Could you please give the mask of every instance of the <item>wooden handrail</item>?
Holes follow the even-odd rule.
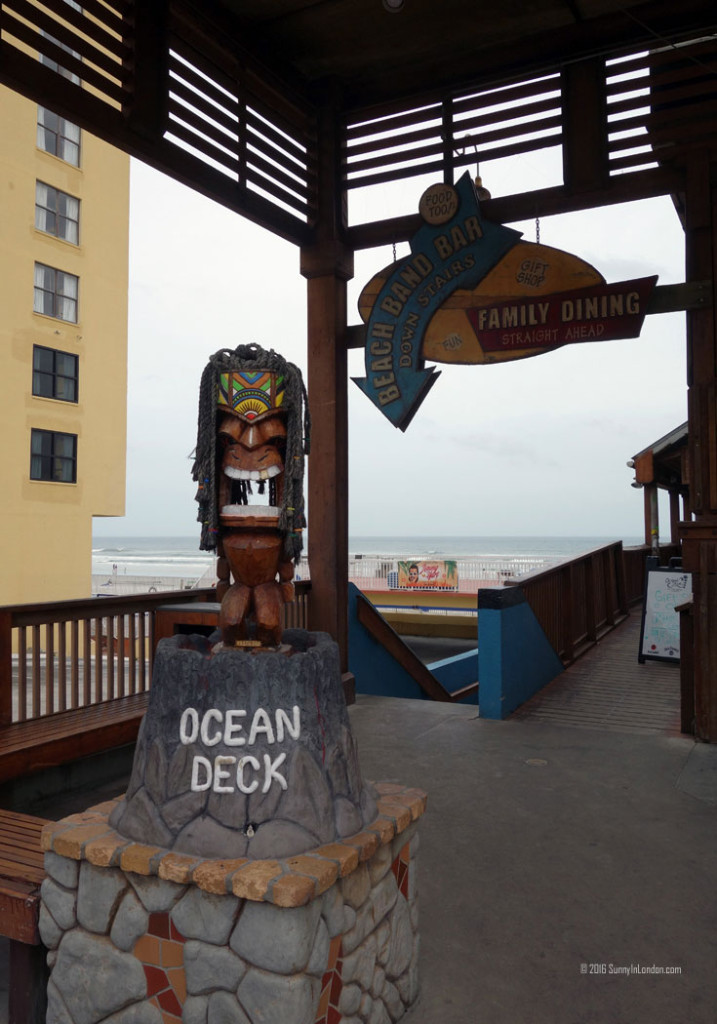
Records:
[[[214,589],[194,589],[114,597],[103,597],[36,604],[20,604],[0,607],[0,729],[12,724],[118,699],[149,690],[154,644],[155,611],[162,605],[214,601]],[[311,589],[311,580],[296,581],[294,601],[284,606],[284,623],[286,627],[308,628],[308,599]],[[17,651],[17,679],[13,681],[13,650]]]
[[[78,621],[86,619],[104,618],[133,611],[150,611],[160,605],[170,603],[205,601],[213,601],[215,593],[214,588],[198,589],[160,592],[152,594],[141,594],[118,597],[100,597],[52,602],[3,606],[2,611],[11,613],[13,626],[26,626],[44,624],[50,621]]]
[[[629,614],[624,569],[622,543],[618,541],[590,550],[558,564],[506,581],[506,586],[520,586],[533,612],[554,649],[565,665],[569,665],[619,623]]]
[[[504,582],[505,586],[518,585],[522,586],[535,579],[543,579],[553,574],[560,573],[576,564],[583,564],[585,560],[602,552],[609,552],[617,548],[622,550],[622,541],[615,541],[594,549],[589,549],[563,561],[554,564],[545,568],[537,568],[518,577],[512,577]]]

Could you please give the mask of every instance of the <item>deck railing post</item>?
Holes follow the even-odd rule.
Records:
[[[617,609],[619,613],[624,615],[628,613],[628,600],[626,582],[625,569],[623,557],[622,541],[614,549],[613,554],[617,596]]]
[[[611,548],[603,552],[604,566],[604,597],[606,608],[606,621],[610,626],[614,626],[616,621],[616,612],[618,611],[617,598],[617,565],[614,554],[614,550]]]
[[[10,725],[12,721],[12,703],[13,689],[12,666],[12,613],[5,609],[0,609],[0,726]]]
[[[562,618],[564,634],[562,649],[559,653],[565,663],[573,661],[574,642],[573,583],[573,566],[570,562],[561,573],[561,592]]]
[[[586,560],[585,571],[585,609],[586,639],[594,643],[597,638],[597,618],[598,620],[595,562],[599,555],[592,555]]]

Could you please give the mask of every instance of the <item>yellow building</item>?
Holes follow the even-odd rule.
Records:
[[[0,383],[0,431],[3,437],[4,483],[0,517],[1,552],[0,605],[88,597],[91,592],[92,516],[123,515],[125,495],[129,169],[129,157],[16,93],[0,87]]]

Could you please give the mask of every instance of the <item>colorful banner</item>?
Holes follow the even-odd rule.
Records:
[[[456,561],[448,560],[417,560],[415,561],[401,561],[397,563],[398,568],[396,589],[404,589],[458,591],[458,573]]]

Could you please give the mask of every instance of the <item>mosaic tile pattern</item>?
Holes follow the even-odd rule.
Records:
[[[239,1020],[260,1024],[267,1019],[267,1005],[280,1002],[282,1024],[386,1024],[398,1021],[417,1000],[419,939],[416,858],[419,848],[418,819],[425,809],[426,795],[393,783],[378,784],[379,816],[358,834],[293,857],[255,862],[192,858],[122,839],[106,827],[109,803],[47,828],[44,839],[47,849],[40,928],[51,972],[48,988],[48,1024],[96,1024],[107,1019],[151,1019],[160,1022]]]
[[[406,843],[402,848],[399,854],[393,862],[391,868],[396,879],[399,891],[407,900],[409,896],[409,880],[410,858],[410,844]]]
[[[182,1009],[187,993],[183,958],[185,938],[172,922],[168,913],[151,913],[147,933],[138,940],[133,949],[133,955],[142,963],[147,982],[147,999],[161,1011],[163,1024],[174,1024],[182,1019]]]
[[[340,1024],[342,1016],[338,1008],[342,987],[342,965],[341,949],[342,941],[341,936],[337,936],[331,941],[327,968],[322,979],[321,995],[319,1002],[315,1024]]]

